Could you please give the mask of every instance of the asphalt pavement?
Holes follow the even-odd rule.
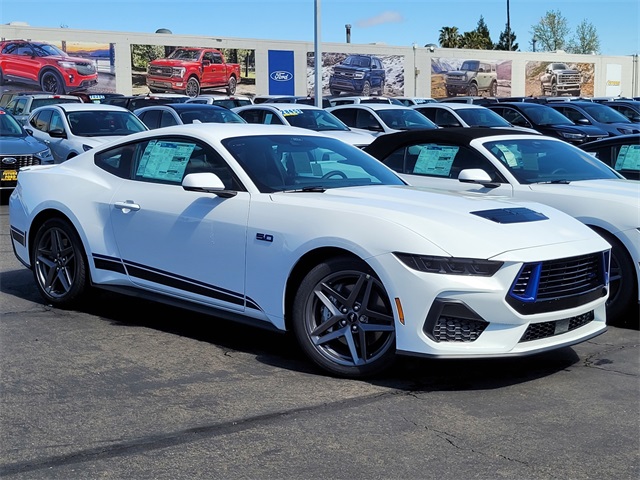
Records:
[[[60,310],[44,304],[35,287],[32,274],[17,261],[10,246],[7,205],[0,206],[0,475],[4,479],[261,479],[458,479],[640,479],[640,331],[613,327],[604,334],[574,347],[518,359],[454,360],[403,359],[382,377],[365,381],[332,378],[313,368],[289,337],[108,292],[101,294],[84,310]]]

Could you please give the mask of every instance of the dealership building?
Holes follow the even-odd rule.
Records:
[[[174,47],[204,47],[238,52],[232,57],[241,64],[243,75],[247,73],[238,86],[237,93],[252,95],[282,94],[307,95],[315,93],[315,78],[321,78],[323,94],[330,94],[329,82],[333,73],[333,66],[340,63],[351,54],[374,56],[380,60],[386,73],[383,93],[392,96],[444,97],[448,94],[447,83],[448,72],[459,70],[463,62],[472,60],[491,65],[489,69],[496,82],[496,89],[491,91],[498,96],[536,96],[544,94],[541,79],[551,64],[564,64],[568,69],[580,71],[580,85],[578,90],[581,96],[596,97],[640,97],[640,68],[637,54],[624,56],[581,55],[562,52],[517,52],[439,48],[435,46],[394,46],[382,44],[320,43],[318,49],[322,59],[322,71],[320,77],[315,74],[315,45],[313,41],[303,42],[212,37],[197,35],[176,35],[162,29],[155,33],[116,32],[34,27],[25,24],[11,23],[2,26],[2,40],[21,39],[54,44],[71,55],[93,58],[98,66],[99,82],[89,90],[115,92],[125,94],[148,93],[145,81],[146,62],[169,54]]]

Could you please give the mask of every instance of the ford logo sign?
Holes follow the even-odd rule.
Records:
[[[285,71],[275,71],[270,74],[270,78],[275,81],[289,81],[293,79],[293,74],[289,72]]]
[[[4,165],[13,166],[17,164],[17,159],[13,157],[6,157],[2,159],[2,164]]]

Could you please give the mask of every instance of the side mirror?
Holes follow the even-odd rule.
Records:
[[[479,184],[487,188],[497,188],[500,184],[492,182],[491,178],[484,170],[480,169],[464,169],[459,173],[458,178],[459,181],[465,183],[470,183]]]
[[[62,129],[53,129],[48,132],[49,135],[54,138],[67,138],[67,136],[64,130]]]
[[[209,193],[216,195],[222,198],[230,198],[235,196],[238,192],[231,190],[227,190],[219,177],[213,173],[209,172],[203,172],[199,173],[192,173],[185,176],[182,182],[183,189],[187,191],[191,191]]]

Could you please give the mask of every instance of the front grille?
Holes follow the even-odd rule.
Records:
[[[173,73],[173,68],[171,67],[154,66],[150,66],[147,72],[151,75],[165,77],[171,77]]]
[[[507,302],[518,311],[525,314],[539,313],[552,310],[577,306],[600,297],[606,294],[608,259],[608,252],[592,254],[536,263],[524,264],[507,297]]]
[[[80,76],[81,75],[86,76],[95,74],[97,71],[95,64],[93,62],[90,62],[86,63],[76,63],[76,70]]]
[[[0,170],[18,170],[19,168],[34,165],[40,165],[40,160],[36,157],[32,155],[8,155],[4,154],[0,156]],[[15,163],[5,163],[4,159],[15,159]]]
[[[561,73],[563,74],[559,74],[558,79],[559,77],[559,82],[557,83],[571,84],[575,84],[580,83],[581,79],[581,74],[579,73]]]
[[[591,311],[581,315],[560,320],[530,324],[529,326],[521,338],[519,342],[524,342],[546,338],[565,333],[581,327],[594,320],[594,312]]]

